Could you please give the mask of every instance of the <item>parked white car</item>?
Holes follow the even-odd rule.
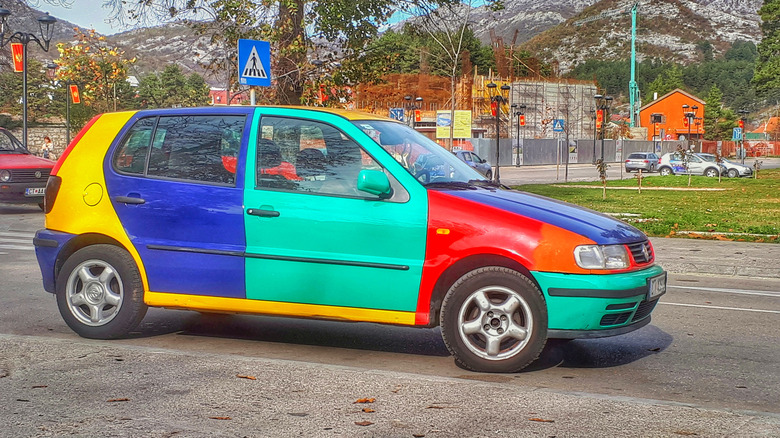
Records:
[[[726,169],[726,175],[731,178],[740,177],[748,177],[753,175],[753,171],[750,167],[737,163],[731,161],[725,158],[721,158],[721,163]],[[709,162],[713,163],[717,160],[715,155],[706,153],[699,153],[698,156]]]
[[[688,153],[688,165],[686,171],[685,163],[681,152],[673,152],[662,155],[659,161],[658,170],[661,175],[684,174],[690,173],[696,175],[703,175],[709,177],[716,177],[720,174],[722,175],[726,174],[726,168],[721,164],[707,161],[696,154]]]

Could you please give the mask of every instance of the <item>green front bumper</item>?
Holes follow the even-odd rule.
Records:
[[[652,266],[643,270],[617,274],[565,274],[545,272],[532,272],[547,300],[548,318],[548,337],[553,338],[584,338],[610,336],[634,330],[647,324],[651,313],[658,301],[657,297],[650,301],[646,301],[649,278],[664,274],[663,269],[659,266]]]

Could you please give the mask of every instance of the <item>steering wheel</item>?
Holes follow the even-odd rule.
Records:
[[[415,173],[414,178],[424,183],[429,183],[431,179],[430,171],[425,169],[424,169]],[[420,178],[424,177],[424,180]]]

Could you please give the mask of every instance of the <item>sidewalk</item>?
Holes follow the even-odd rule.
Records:
[[[656,261],[668,271],[675,273],[717,274],[720,275],[771,278],[780,278],[780,245],[776,244],[690,239],[684,238],[667,238],[657,237],[651,239],[656,255]]]

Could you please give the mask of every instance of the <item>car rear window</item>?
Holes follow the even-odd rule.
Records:
[[[242,138],[245,121],[245,115],[198,115],[190,116],[151,117],[138,120],[129,131],[114,157],[114,167],[118,172],[165,178],[235,185],[236,160]]]
[[[646,158],[647,154],[641,153],[631,153],[628,158],[631,159],[642,159]]]

